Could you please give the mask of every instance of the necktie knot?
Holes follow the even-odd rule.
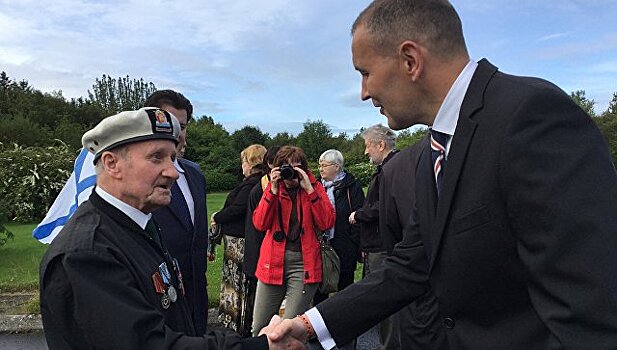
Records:
[[[147,223],[144,229],[145,232],[159,245],[160,245],[160,239],[157,226],[153,219],[151,218]]]
[[[438,195],[439,195],[443,178],[445,164],[446,162],[446,151],[447,143],[449,135],[435,130],[431,129],[431,154],[435,179],[436,187]]]

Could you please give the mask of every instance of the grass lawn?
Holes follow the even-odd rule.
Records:
[[[48,246],[40,243],[32,237],[32,231],[36,225],[30,224],[15,224],[11,223],[6,225],[7,229],[14,233],[14,238],[8,241],[4,246],[0,247],[0,292],[30,291],[34,291],[38,289],[38,273],[39,263]]]
[[[21,291],[38,292],[38,269],[40,261],[48,246],[39,242],[32,237],[32,231],[36,225],[30,224],[9,223],[5,226],[14,234],[14,238],[0,248],[0,292],[10,292]],[[216,260],[208,263],[207,273],[209,304],[210,308],[218,306],[219,298],[223,249],[219,245],[216,250]],[[223,206],[227,193],[211,193],[207,195],[208,217]],[[360,279],[361,273],[361,264],[356,271],[356,280]]]

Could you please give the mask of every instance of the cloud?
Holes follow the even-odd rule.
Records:
[[[569,34],[568,32],[564,32],[562,33],[556,33],[547,35],[542,37],[537,40],[541,42],[544,41],[548,41],[564,37],[568,36]]]
[[[337,100],[342,106],[350,108],[364,108],[366,104],[370,104],[370,102],[361,100],[361,86],[359,82],[357,85],[345,92],[340,95]]]
[[[539,49],[534,53],[538,58],[547,60],[552,59],[562,59],[570,57],[580,57],[582,54],[587,57],[592,54],[596,54],[614,51],[617,47],[617,33],[606,33],[603,35],[591,38],[587,37],[581,41]]]
[[[64,86],[64,90],[81,91],[78,95],[83,95],[94,79],[104,73],[114,76],[130,75],[148,80],[162,72],[175,76],[191,71],[212,76],[223,74],[234,65],[232,52],[240,50],[255,42],[268,41],[267,37],[276,34],[280,27],[291,26],[302,22],[308,2],[291,3],[281,0],[272,0],[258,6],[246,0],[229,2],[219,0],[200,3],[185,1],[153,1],[139,0],[108,2],[61,0],[45,2],[23,0],[19,2],[13,1],[0,1],[0,47],[3,53],[0,58],[0,62],[14,67],[30,65],[28,77],[40,88],[39,81],[45,76],[72,73],[76,78],[81,77],[80,86]],[[74,82],[80,79],[70,79]]]

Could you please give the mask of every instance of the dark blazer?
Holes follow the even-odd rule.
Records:
[[[245,275],[250,278],[256,279],[255,274],[261,246],[265,236],[265,231],[259,231],[254,227],[252,219],[253,212],[256,209],[263,194],[262,181],[264,181],[267,186],[267,181],[263,180],[263,176],[269,176],[264,174],[258,183],[254,185],[249,194],[247,202],[247,207],[245,223],[245,249],[243,259],[243,267]]]
[[[341,279],[339,282],[339,290],[353,282],[353,272],[356,268],[359,251],[360,233],[360,227],[357,225],[351,225],[348,219],[350,214],[361,207],[365,199],[361,184],[355,178],[351,173],[346,173],[346,176],[339,182],[334,185],[334,193],[336,218],[334,238],[329,241],[339,256],[341,264]],[[348,278],[343,278],[344,274]]]
[[[226,235],[244,238],[245,236],[245,230],[248,200],[249,195],[252,189],[259,181],[264,174],[260,172],[251,175],[243,179],[243,181],[230,192],[227,197],[223,207],[219,212],[214,215],[214,219],[217,224],[221,226],[221,232]]]
[[[415,176],[421,154],[431,138],[427,135],[417,143],[402,150],[394,156],[383,166],[380,174],[379,197],[378,209],[379,213],[379,232],[385,245],[388,254],[392,254],[395,245],[403,240],[403,232],[407,232],[415,223],[413,212],[416,200],[416,181]],[[400,324],[400,343],[401,349],[440,349],[447,348],[447,339],[439,313],[439,306],[433,291],[428,291],[422,296],[416,299],[397,313]],[[421,241],[420,237],[416,238]]]
[[[366,197],[362,207],[355,211],[355,219],[360,227],[360,249],[364,252],[373,253],[385,251],[383,240],[379,231],[379,220],[380,216],[379,209],[380,186],[383,166],[398,153],[398,150],[391,150],[383,160],[382,164],[377,166],[376,171],[373,175],[368,187]]]
[[[207,251],[208,243],[207,239],[208,231],[206,200],[206,184],[199,165],[188,160],[179,159],[179,163],[182,168],[193,198],[195,217],[193,227],[188,226],[181,218],[181,205],[185,205],[179,200],[173,198],[170,204],[153,212],[154,219],[160,227],[163,240],[171,255],[178,259],[183,275],[187,297],[187,303],[192,313],[197,334],[202,334],[206,331],[208,302],[206,286]]]
[[[318,306],[327,326],[337,343],[344,344],[386,316],[428,290],[427,272],[439,303],[450,346],[454,349],[617,349],[617,229],[617,174],[602,136],[592,120],[565,93],[549,82],[534,78],[518,77],[501,73],[486,60],[482,60],[474,74],[463,103],[445,167],[442,192],[437,202],[428,146],[422,153],[416,177],[416,213],[418,222],[395,248],[392,256],[386,259],[385,267]],[[419,234],[423,242],[418,242],[414,234]]]
[[[164,246],[160,246],[128,216],[104,200],[94,190],[89,199],[79,207],[50,246],[41,262],[40,271],[40,294],[42,319],[49,349],[234,349],[268,349],[267,339],[263,337],[242,339],[239,334],[228,330],[210,330],[206,333],[196,334],[191,316],[187,311],[178,276]],[[153,283],[153,276],[159,273],[159,267],[163,262],[168,267],[171,285],[178,291],[176,301],[172,301]]]

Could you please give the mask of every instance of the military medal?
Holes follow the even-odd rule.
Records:
[[[181,291],[183,296],[186,295],[184,286],[183,281],[182,273],[180,269],[179,264],[176,258],[173,258],[172,262],[175,270],[178,277],[179,285],[179,287]]]
[[[155,272],[152,274],[152,278],[153,284],[155,288],[155,292],[158,294],[165,294],[165,286],[161,276],[159,272]]]
[[[168,294],[171,301],[172,302],[176,302],[178,297],[176,289],[175,290],[174,286],[170,285],[167,291]]]
[[[166,284],[164,285],[169,285],[170,283],[171,276],[169,271],[165,262],[164,262],[159,265],[159,271],[163,279],[163,282]]]
[[[170,298],[165,292],[161,298],[161,305],[165,310],[169,308],[171,303]]]

